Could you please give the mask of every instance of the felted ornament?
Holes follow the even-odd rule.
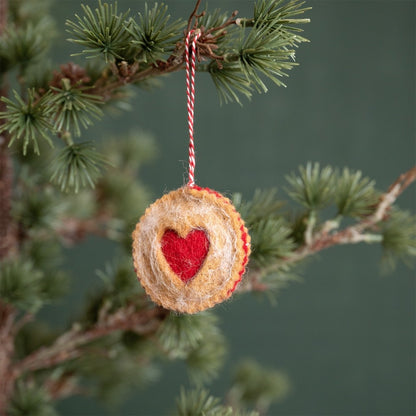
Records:
[[[195,160],[193,130],[194,83],[196,46],[199,33],[191,31],[186,38],[186,61],[189,133],[190,137],[189,152],[189,180],[187,185],[163,196],[147,208],[133,232],[133,260],[136,273],[145,290],[154,302],[168,309],[184,313],[195,313],[214,306],[230,297],[243,277],[250,252],[250,237],[242,219],[228,198],[213,190],[195,185],[194,178]],[[190,39],[193,35],[193,40],[190,48]]]

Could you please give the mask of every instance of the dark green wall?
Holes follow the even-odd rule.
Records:
[[[380,189],[384,189],[402,172],[415,163],[415,1],[376,0],[326,1],[313,0],[307,3],[314,8],[309,14],[312,20],[305,32],[311,43],[301,46],[297,56],[300,65],[290,73],[286,89],[271,86],[269,94],[255,96],[241,108],[237,105],[219,106],[215,88],[206,74],[197,75],[196,132],[198,183],[226,193],[238,191],[249,197],[256,188],[284,187],[284,176],[309,160],[362,170],[365,175],[375,178]],[[225,391],[233,366],[240,358],[251,357],[268,366],[284,370],[291,378],[293,389],[287,400],[271,409],[272,415],[384,415],[409,416],[415,414],[415,293],[414,272],[402,266],[390,275],[381,275],[379,267],[380,247],[360,246],[331,248],[305,267],[303,282],[293,284],[281,293],[275,307],[252,296],[239,297],[217,308],[230,346],[229,360],[220,378],[213,383],[211,390],[218,395]],[[116,118],[110,117],[85,134],[85,138],[98,138],[112,133],[121,136],[130,129],[142,128],[155,133],[161,150],[158,160],[144,171],[143,176],[156,197],[183,184],[187,154],[184,73],[166,77],[163,87],[151,93],[139,91],[133,101],[133,111]],[[48,309],[52,322],[62,322],[76,310],[76,304],[95,280],[94,271],[112,256],[113,246],[96,240],[90,240],[70,253],[74,272],[74,292],[64,306]],[[169,364],[160,383],[133,394],[116,413],[122,415],[163,415],[170,409],[181,383],[186,382],[184,366]],[[88,399],[72,399],[61,402],[60,411],[65,416],[108,414],[101,406]],[[81,10],[78,1],[60,0],[54,7],[62,32],[64,19]],[[250,13],[252,1],[217,1],[209,1],[210,6],[241,10],[241,15]],[[173,16],[187,16],[193,5],[191,0],[167,0]],[[56,59],[66,60],[74,47],[60,40],[56,49]],[[415,187],[399,199],[402,207],[415,209]],[[141,10],[145,2],[120,0],[119,9]]]

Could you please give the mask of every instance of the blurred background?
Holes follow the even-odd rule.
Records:
[[[292,70],[285,89],[270,85],[269,93],[255,96],[241,107],[237,104],[220,105],[215,88],[208,74],[196,74],[196,113],[197,183],[227,194],[240,191],[249,199],[256,188],[278,187],[280,197],[284,197],[285,176],[308,161],[362,170],[363,174],[376,180],[379,189],[383,190],[415,162],[415,2],[411,0],[309,0],[311,24],[304,25],[306,37],[312,42],[301,45],[297,55],[298,67]],[[292,388],[285,400],[272,406],[270,415],[386,415],[407,416],[415,414],[415,272],[401,265],[392,274],[383,274],[380,269],[381,247],[362,245],[331,248],[305,265],[301,280],[281,292],[274,306],[265,297],[249,295],[237,296],[215,309],[229,343],[228,361],[220,376],[210,386],[211,393],[221,396],[227,390],[233,369],[240,359],[251,358],[270,368],[282,370],[289,376]],[[185,76],[182,72],[164,78],[161,87],[151,91],[135,90],[131,111],[109,116],[82,135],[87,140],[123,136],[133,130],[143,129],[157,137],[159,157],[142,171],[142,179],[149,187],[155,199],[167,191],[182,186],[186,174],[187,150]],[[181,386],[188,383],[185,367],[179,363],[165,363],[160,381],[134,393],[117,409],[110,410],[88,398],[74,398],[62,401],[58,410],[65,416],[98,415],[165,415],[172,409]],[[45,308],[42,315],[54,325],[63,325],[74,315],[82,301],[99,283],[95,271],[117,255],[113,245],[97,238],[90,238],[78,247],[68,250],[67,266],[73,276],[72,291],[64,303]],[[80,0],[58,0],[53,8],[60,32],[53,54],[54,63],[82,60],[69,55],[80,50],[67,42],[64,21],[81,11]],[[240,16],[252,16],[253,0],[209,0],[208,7],[240,12]],[[167,0],[172,17],[188,17],[194,5],[194,0]],[[398,200],[401,207],[414,211],[416,194],[414,185]],[[119,10],[142,11],[145,1],[118,0]],[[95,1],[84,1],[93,7]]]

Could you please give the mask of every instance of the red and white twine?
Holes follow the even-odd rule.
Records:
[[[188,125],[189,131],[189,153],[188,186],[193,187],[195,184],[194,174],[195,168],[195,158],[194,135],[194,113],[195,91],[195,79],[196,57],[196,43],[201,34],[199,30],[192,30],[186,35],[185,46],[186,76],[187,98]]]

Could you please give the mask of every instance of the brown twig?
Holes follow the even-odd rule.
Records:
[[[86,393],[86,389],[79,386],[74,375],[70,372],[65,372],[57,378],[51,379],[50,378],[46,380],[43,386],[44,390],[47,392],[49,397],[53,400],[62,399],[71,396]]]
[[[285,263],[293,263],[311,254],[334,245],[355,243],[368,241],[367,236],[364,232],[387,218],[389,212],[391,207],[395,202],[400,194],[412,183],[416,180],[416,165],[401,175],[391,184],[386,193],[381,195],[373,213],[357,223],[337,232],[331,233],[325,230],[326,227],[323,227],[324,232],[319,232],[313,236],[310,243],[299,248],[295,253],[293,257],[286,259]]]
[[[227,27],[231,25],[237,24],[237,19],[234,18],[238,15],[238,10],[235,10],[231,15],[221,26],[213,28],[211,28],[205,31],[205,35],[209,35],[213,33],[220,32],[220,33],[216,35],[213,39],[217,40],[220,37],[226,34],[227,33],[223,30]]]
[[[34,352],[15,365],[14,370],[17,377],[25,372],[49,368],[78,357],[84,352],[83,347],[95,340],[106,336],[117,331],[125,331],[129,330],[138,333],[148,335],[155,332],[159,326],[161,322],[165,319],[169,312],[163,308],[157,307],[151,309],[137,310],[133,305],[120,309],[111,315],[106,315],[104,319],[100,319],[93,327],[86,329],[81,328],[76,325],[69,331],[60,336],[51,346],[45,346]]]
[[[55,230],[62,240],[65,243],[70,245],[75,244],[83,240],[88,235],[95,235],[101,237],[108,238],[108,233],[106,229],[107,224],[110,219],[107,215],[100,216],[86,219],[72,218],[65,218],[61,221],[59,226]]]
[[[264,276],[268,274],[279,270],[287,265],[298,262],[322,250],[336,245],[347,244],[354,244],[362,242],[373,242],[381,240],[381,236],[367,233],[365,232],[370,229],[387,218],[390,210],[400,194],[411,184],[416,181],[416,165],[401,175],[393,182],[385,193],[381,195],[373,213],[357,223],[339,231],[331,232],[331,227],[322,226],[321,230],[312,235],[305,244],[300,247],[290,256],[283,259],[269,268],[262,271],[261,275]],[[256,291],[263,291],[268,289],[267,285],[261,283],[261,277],[258,271],[254,270],[245,277],[241,286],[237,289],[239,292]]]
[[[193,20],[196,19],[195,25],[197,22],[198,17],[201,17],[201,15],[198,15],[197,12],[200,6],[201,0],[197,0],[196,4],[188,20],[187,28],[186,29],[185,36],[191,29]]]

